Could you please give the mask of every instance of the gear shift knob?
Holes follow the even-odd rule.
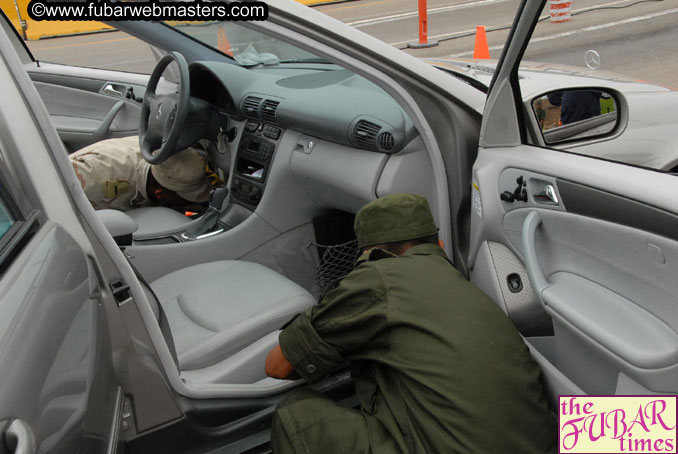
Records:
[[[226,187],[219,187],[212,190],[210,194],[209,207],[220,211],[223,207],[225,200],[228,198],[230,190]]]

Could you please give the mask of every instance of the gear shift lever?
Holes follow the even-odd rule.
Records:
[[[213,208],[220,212],[224,206],[224,203],[228,198],[230,202],[229,192],[229,188],[223,186],[212,190],[210,194],[209,207],[210,211]]]
[[[230,202],[230,193],[228,187],[220,187],[213,190],[210,195],[209,206],[207,211],[198,219],[189,224],[182,236],[188,239],[195,239],[209,232],[215,227],[224,207],[228,206]]]

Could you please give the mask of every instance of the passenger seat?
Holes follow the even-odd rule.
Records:
[[[251,358],[248,358],[247,347],[266,337],[266,342],[274,344],[277,340],[277,331],[296,314],[316,303],[315,299],[307,290],[267,267],[253,262],[229,260],[206,263],[185,268],[171,273],[151,283],[150,286],[164,312],[174,344],[180,372],[210,369],[211,373],[200,375],[216,377],[233,375],[235,365],[229,363],[229,358],[237,356],[238,368],[244,367],[257,370],[256,376],[265,377],[261,341],[258,348],[252,348]]]

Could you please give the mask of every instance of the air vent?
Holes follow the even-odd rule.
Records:
[[[276,118],[275,114],[278,106],[280,102],[266,99],[261,106],[261,111],[262,119],[269,121],[275,122]]]
[[[393,134],[390,132],[382,132],[378,137],[378,145],[381,150],[388,152],[393,150],[395,146],[395,140]]]
[[[253,118],[258,118],[258,112],[259,106],[263,98],[253,96],[249,96],[245,98],[243,103],[242,108],[246,116]]]
[[[361,148],[373,151],[378,151],[377,142],[377,136],[382,127],[375,124],[361,119],[356,126],[353,135],[353,141],[355,145]]]

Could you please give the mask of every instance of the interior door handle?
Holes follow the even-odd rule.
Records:
[[[555,189],[552,185],[548,184],[544,186],[541,192],[533,196],[535,202],[544,204],[557,205],[559,204],[559,200]]]
[[[36,454],[36,442],[34,434],[29,425],[24,421],[16,418],[8,427],[5,433],[5,442],[9,453],[14,454]]]
[[[112,84],[107,84],[102,91],[105,94],[123,98],[124,94],[124,93],[120,91],[115,89]]]
[[[525,259],[525,264],[530,282],[541,303],[544,304],[542,296],[542,292],[550,286],[539,264],[536,252],[535,237],[537,228],[541,225],[542,221],[541,217],[537,211],[531,211],[527,216],[524,222],[522,232],[522,240]]]

